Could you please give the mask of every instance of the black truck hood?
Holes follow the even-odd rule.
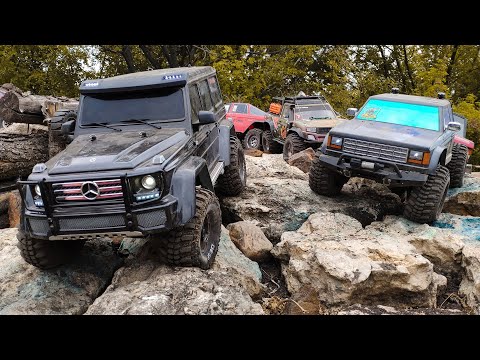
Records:
[[[84,172],[126,169],[133,169],[157,155],[161,154],[166,159],[181,147],[185,145],[190,138],[184,129],[166,128],[157,130],[145,131],[147,137],[142,137],[138,131],[127,131],[95,134],[96,139],[92,141],[90,135],[80,135],[63,151],[46,163],[49,175]]]
[[[423,150],[429,150],[437,139],[441,136],[441,132],[394,124],[376,122],[372,121],[350,120],[342,123],[338,125],[331,130],[330,135],[345,137],[386,144]]]

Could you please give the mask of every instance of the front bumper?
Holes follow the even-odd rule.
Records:
[[[136,204],[129,201],[128,196],[125,197],[123,203],[107,204],[99,206],[91,205],[60,206],[50,205],[54,203],[48,196],[48,190],[44,183],[40,183],[43,193],[48,198],[44,200],[45,208],[39,208],[31,204],[26,198],[27,185],[35,184],[38,182],[24,181],[18,183],[25,206],[25,230],[33,237],[47,240],[69,240],[88,239],[109,236],[142,236],[171,229],[177,226],[178,221],[177,214],[178,199],[169,194],[164,196],[159,200],[145,204]]]
[[[361,156],[346,154],[341,154],[339,157],[323,154],[319,158],[320,162],[326,167],[348,177],[352,177],[356,176],[371,179],[386,184],[392,187],[417,186],[423,185],[428,180],[428,169],[422,169],[419,171],[416,169],[409,170],[401,169],[397,163]],[[365,168],[361,166],[367,163],[374,164],[374,168]]]

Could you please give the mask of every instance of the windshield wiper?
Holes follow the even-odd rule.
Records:
[[[130,118],[132,119],[128,119],[120,121],[122,123],[135,122],[149,125],[157,129],[161,129],[163,127],[159,126],[158,126],[148,122],[147,120],[151,120],[152,119],[144,118],[146,119],[142,119]]]
[[[121,132],[123,130],[109,126],[107,123],[93,122],[95,123],[90,123],[82,125],[85,127],[95,126],[99,126],[114,130],[115,131]]]
[[[308,119],[313,120],[317,120],[326,119],[330,119],[330,117],[328,116],[326,117],[311,117]]]

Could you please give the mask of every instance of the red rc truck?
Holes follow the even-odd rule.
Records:
[[[267,113],[248,103],[230,103],[226,116],[228,120],[232,120],[234,125],[237,136],[242,142],[244,149],[261,149],[262,147],[261,140],[264,129],[268,128],[268,124],[265,123]]]

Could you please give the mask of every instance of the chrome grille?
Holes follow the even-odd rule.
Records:
[[[111,180],[103,180],[89,181],[98,187],[98,196],[92,200],[84,196],[82,192],[82,186],[87,182],[77,182],[55,183],[52,185],[55,198],[57,203],[61,203],[73,201],[94,201],[114,199],[123,198],[123,193],[120,179],[115,179]]]
[[[59,218],[59,227],[61,231],[84,230],[90,230],[97,229],[118,227],[125,226],[125,222],[123,216],[119,214],[114,215],[101,216],[89,217],[82,217],[78,218],[74,217],[70,218]]]
[[[355,155],[371,157],[389,161],[399,162],[406,163],[408,154],[408,148],[400,147],[377,143],[360,140],[345,138],[343,142],[343,149],[346,153],[350,153]]]

